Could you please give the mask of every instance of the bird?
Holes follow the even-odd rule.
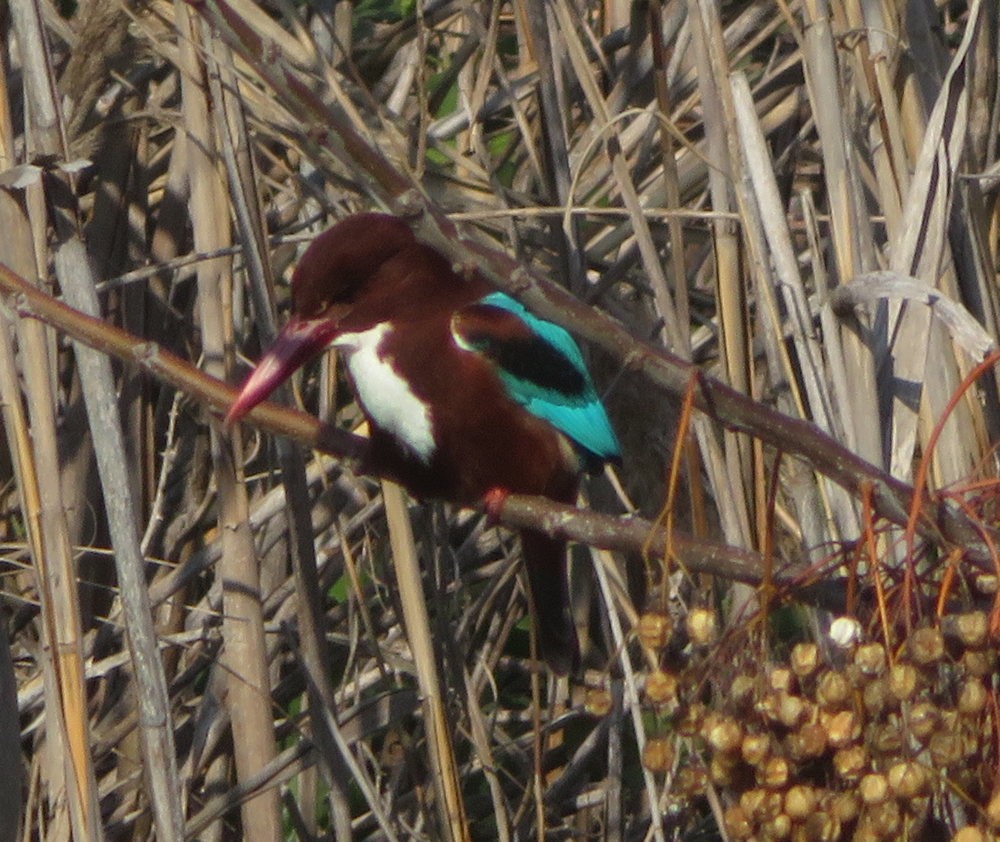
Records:
[[[495,289],[476,271],[457,273],[443,253],[418,240],[406,221],[388,213],[359,213],[344,218],[317,236],[300,257],[291,277],[291,313],[287,323],[246,380],[226,416],[226,425],[237,423],[296,370],[328,348],[337,349],[370,432],[362,472],[394,480],[418,500],[435,499],[498,513],[507,494],[541,495],[560,503],[575,505],[583,473],[599,473],[606,462],[621,464],[620,445],[575,341],[565,329],[535,316],[517,300]],[[540,656],[558,676],[579,668],[579,646],[570,604],[565,541],[523,528],[520,537]]]

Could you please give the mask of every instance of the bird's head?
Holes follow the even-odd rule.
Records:
[[[226,425],[236,423],[266,398],[297,369],[318,355],[341,333],[370,325],[389,316],[389,310],[399,305],[401,284],[407,275],[393,260],[417,244],[412,231],[402,220],[389,215],[366,213],[347,218],[318,236],[304,252],[293,274],[291,285],[292,308],[289,320],[242,387],[240,394],[226,415]]]
[[[378,295],[387,282],[385,267],[397,256],[416,245],[416,240],[410,228],[401,219],[385,214],[365,213],[346,218],[316,237],[300,258],[292,277],[291,286],[293,316],[306,320],[325,318],[335,321],[342,319],[360,302]]]

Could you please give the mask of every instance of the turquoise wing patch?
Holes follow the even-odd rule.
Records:
[[[486,296],[470,308],[494,308],[516,317],[516,322],[495,312],[496,319],[481,318],[467,330],[456,329],[456,340],[469,350],[474,350],[493,362],[507,394],[531,413],[549,422],[584,451],[601,461],[617,461],[620,457],[620,446],[585,365],[581,352],[570,334],[559,326],[536,317],[516,300],[502,293],[497,292]]]

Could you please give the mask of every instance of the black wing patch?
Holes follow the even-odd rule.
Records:
[[[530,329],[521,318],[511,312],[495,306],[476,304],[465,308],[454,318],[453,327],[456,333],[473,349],[496,364],[507,376],[571,398],[582,395],[587,389],[586,377],[560,350],[544,338]]]

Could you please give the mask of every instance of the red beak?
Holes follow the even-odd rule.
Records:
[[[226,414],[225,423],[228,427],[239,421],[256,406],[263,401],[296,370],[322,352],[338,333],[337,323],[328,318],[306,320],[293,315],[245,382],[238,397]]]

